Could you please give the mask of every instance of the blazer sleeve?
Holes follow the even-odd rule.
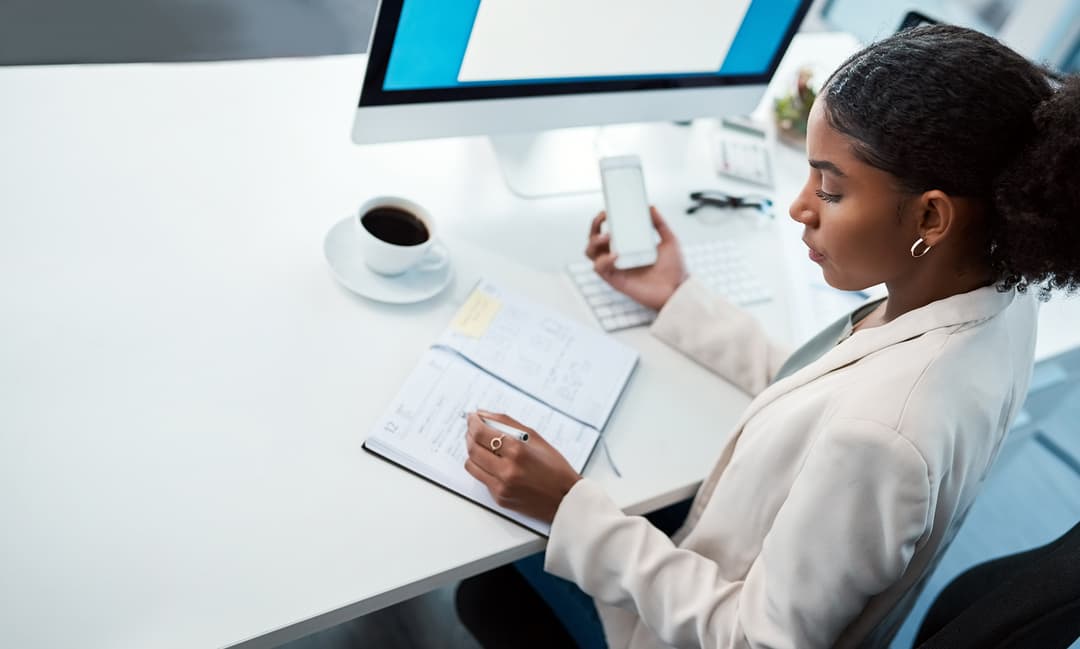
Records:
[[[566,496],[553,522],[545,566],[550,573],[572,580],[599,601],[631,610],[665,643],[678,647],[802,649],[830,647],[871,598],[899,580],[928,528],[931,492],[927,466],[918,450],[893,430],[875,422],[848,421],[816,441],[784,505],[780,508],[757,556],[743,580],[727,580],[714,561],[691,550],[676,547],[668,537],[640,517],[624,516],[596,484],[582,479]]]
[[[769,384],[790,353],[771,341],[757,321],[746,312],[708,290],[704,285],[691,277],[678,288],[659,313],[651,328],[653,334],[700,364],[721,376],[752,396],[756,396]]]

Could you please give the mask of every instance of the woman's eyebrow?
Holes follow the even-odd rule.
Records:
[[[839,177],[843,177],[847,176],[833,163],[828,161],[810,159],[808,162],[811,167],[823,171],[827,171]]]

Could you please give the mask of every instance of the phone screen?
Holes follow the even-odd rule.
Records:
[[[607,220],[612,242],[613,251],[619,254],[633,253],[655,249],[655,239],[644,184],[644,179],[640,166],[619,166],[603,169],[603,184],[607,213]]]

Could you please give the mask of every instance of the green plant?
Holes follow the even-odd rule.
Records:
[[[810,84],[813,75],[809,68],[801,68],[798,73],[793,91],[785,96],[777,98],[774,103],[774,113],[777,125],[781,132],[790,137],[805,138],[808,118],[811,107],[818,94]]]

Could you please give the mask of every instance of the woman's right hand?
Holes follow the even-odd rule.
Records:
[[[594,264],[594,271],[616,290],[649,308],[660,310],[679,286],[686,280],[688,274],[677,240],[655,207],[650,207],[652,222],[660,237],[656,262],[651,266],[620,270],[615,268],[616,255],[610,251],[610,233],[601,233],[601,227],[606,217],[606,212],[600,212],[593,220],[585,254]]]

